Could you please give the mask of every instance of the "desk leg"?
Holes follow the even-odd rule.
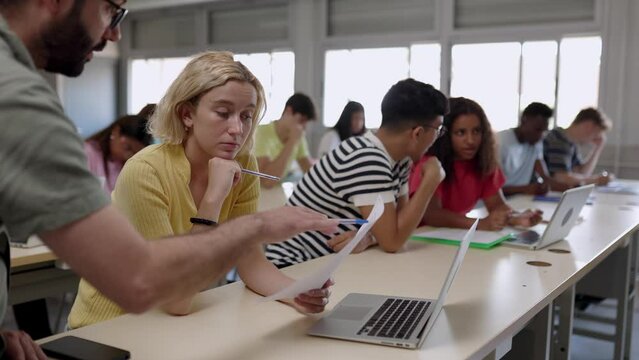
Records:
[[[622,360],[630,358],[631,337],[633,314],[636,292],[635,285],[637,269],[638,234],[634,233],[627,238],[627,243],[617,249],[578,283],[577,292],[607,298],[612,298],[616,300],[616,313],[614,318],[605,317],[586,313],[577,313],[576,316],[587,321],[615,325],[615,333],[611,334],[599,331],[576,327],[573,333],[585,336],[613,342],[614,346],[614,359]]]
[[[628,245],[623,253],[623,257],[627,262],[627,266],[624,266],[625,270],[623,274],[622,283],[624,286],[617,288],[618,292],[616,295],[618,300],[617,307],[617,312],[615,321],[616,329],[614,359],[628,359],[630,356],[632,337],[632,328],[634,304],[636,291],[635,287],[637,263],[637,233],[634,233],[631,237]]]
[[[554,310],[557,311],[559,320],[556,332],[553,337],[551,355],[552,359],[570,360],[570,343],[573,326],[574,303],[575,291],[575,287],[573,284],[554,300],[552,305]]]
[[[523,329],[512,338],[512,347],[510,351],[503,356],[502,360],[545,360],[549,359],[551,342],[552,318],[552,304],[545,307],[529,321]]]
[[[630,256],[631,254],[631,263],[630,276],[628,280],[629,286],[628,299],[628,303],[626,307],[627,315],[626,321],[625,338],[626,339],[625,346],[625,352],[626,358],[630,358],[632,341],[633,319],[636,296],[637,291],[636,286],[637,273],[639,268],[639,232],[635,232],[632,236],[630,245],[631,249]]]

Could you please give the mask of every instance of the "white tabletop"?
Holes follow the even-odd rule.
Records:
[[[39,245],[29,248],[21,248],[12,246],[10,251],[11,259],[11,268],[15,268],[26,265],[30,265],[39,264],[45,262],[56,260],[57,256],[51,252],[51,251],[47,246],[43,245]]]
[[[417,351],[306,336],[305,332],[314,322],[315,317],[302,315],[280,303],[258,303],[259,297],[238,283],[202,293],[196,299],[195,312],[185,317],[173,317],[154,311],[138,316],[129,315],[73,331],[75,335],[130,350],[134,359],[254,359],[320,359],[333,358],[402,359],[406,358],[451,359],[481,358],[521,329],[527,321],[624,242],[624,237],[639,227],[639,212],[637,207],[607,203],[584,207],[582,214],[585,220],[574,228],[567,239],[549,247],[572,251],[567,254],[558,254],[546,250],[532,251],[501,246],[490,250],[470,249],[451,289],[445,308],[421,350]],[[375,248],[349,257],[337,272],[329,309],[349,292],[359,292],[430,298],[437,297],[457,247],[411,241],[398,254],[387,254]],[[292,276],[299,277],[315,268],[329,258],[325,257],[286,269]],[[532,203],[527,197],[512,199],[516,207],[540,207],[550,213],[556,203]],[[552,264],[548,268],[528,265],[528,261],[542,261]]]

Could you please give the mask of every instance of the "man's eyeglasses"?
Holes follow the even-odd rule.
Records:
[[[426,127],[427,127],[435,130],[437,138],[439,138],[443,136],[447,131],[447,129],[443,124],[437,127],[426,125],[423,126]]]
[[[128,10],[122,7],[116,3],[111,0],[104,0],[107,2],[115,8],[110,25],[108,26],[112,29],[114,29],[118,27],[128,13]]]

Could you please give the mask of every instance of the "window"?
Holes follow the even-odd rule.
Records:
[[[274,52],[272,53],[240,54],[235,55],[236,60],[241,62],[250,69],[253,74],[259,79],[265,91],[267,108],[265,114],[260,123],[264,125],[280,118],[285,104],[288,99],[294,92],[294,77],[295,61],[293,52]]]
[[[440,88],[441,66],[441,46],[438,44],[421,44],[411,46],[410,51],[410,77],[423,82],[429,84],[438,89]]]
[[[557,60],[557,53],[558,47],[556,41],[540,41],[538,42],[525,42],[522,47],[522,72],[521,95],[519,108],[521,111],[532,102],[540,102],[553,107],[556,101],[555,90],[556,90]]]
[[[455,45],[452,49],[452,72],[451,97],[466,97],[479,103],[483,108],[494,130],[502,130],[509,127],[517,121],[519,102],[519,66],[521,51],[521,43],[488,43],[484,44],[475,44]]]
[[[462,96],[475,100],[483,107],[494,130],[498,131],[517,126],[520,112],[531,102],[541,102],[556,109],[556,125],[567,127],[579,110],[589,106],[597,106],[599,82],[599,72],[601,52],[601,37],[581,37],[579,38],[564,38],[559,45],[556,41],[542,41],[498,43],[466,44],[455,45],[452,49],[452,71],[451,96],[457,97]]]
[[[272,53],[236,54],[235,59],[247,66],[263,85],[266,97],[267,111],[261,123],[266,123],[279,118],[287,99],[294,93],[294,54],[290,52],[274,52]],[[136,113],[145,105],[149,103],[157,103],[164,95],[170,85],[176,78],[191,58],[161,58],[159,59],[141,59],[132,61],[131,70],[131,95],[129,105],[129,113]]]
[[[585,38],[566,38],[561,41],[559,61],[559,81],[557,111],[556,117],[558,126],[565,127],[569,125],[580,110],[589,106],[598,107],[598,101],[599,79],[602,44],[600,37],[587,37]]]
[[[439,44],[420,44],[407,47],[343,50],[331,50],[326,52],[324,94],[324,125],[331,128],[337,121],[346,103],[351,100],[362,103],[365,109],[367,128],[378,128],[381,123],[381,102],[388,89],[398,81],[410,76],[439,88],[440,79],[440,56],[441,48]]]
[[[130,98],[128,110],[129,113],[136,113],[143,108],[146,104],[159,102],[162,97],[170,85],[175,79],[186,65],[191,58],[183,58],[140,59],[131,61],[131,81]]]

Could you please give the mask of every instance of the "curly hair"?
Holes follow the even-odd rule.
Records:
[[[475,156],[475,160],[476,171],[483,177],[489,175],[497,168],[496,147],[495,137],[490,124],[484,111],[480,105],[476,102],[466,98],[449,98],[450,112],[444,116],[443,124],[448,130],[447,134],[436,140],[429,150],[427,154],[437,156],[447,174],[445,181],[452,182],[455,176],[454,171],[454,164],[455,156],[452,144],[452,131],[454,123],[461,115],[474,115],[478,117],[480,121],[482,140],[478,151]]]

